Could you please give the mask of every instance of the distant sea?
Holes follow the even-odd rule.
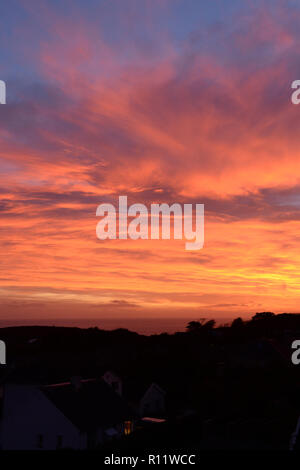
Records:
[[[126,318],[122,319],[114,318],[106,318],[102,319],[67,319],[36,320],[16,320],[12,321],[6,320],[0,320],[0,328],[11,326],[27,326],[31,325],[50,326],[60,326],[86,328],[93,327],[97,327],[104,330],[112,330],[120,328],[124,328],[141,334],[147,335],[165,333],[163,332],[170,333],[185,331],[186,326],[189,321],[197,320],[197,318]],[[216,319],[216,325],[231,323],[232,318],[222,318],[220,319]]]

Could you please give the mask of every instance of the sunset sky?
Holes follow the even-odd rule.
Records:
[[[7,85],[7,105],[0,105],[0,193],[1,227],[0,320],[13,322],[93,319],[162,317],[209,318],[248,317],[258,311],[299,312],[300,234],[300,107],[291,103],[291,83],[300,77],[300,1],[177,0],[11,0],[0,4],[0,77]],[[103,202],[117,203],[118,195],[128,195],[128,203],[205,203],[205,242],[202,251],[185,251],[185,240],[97,240],[96,235],[96,207]]]

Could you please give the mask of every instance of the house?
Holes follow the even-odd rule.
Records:
[[[0,448],[7,450],[13,449],[22,450],[45,449],[49,450],[63,448],[80,449],[95,448],[109,440],[131,432],[132,428],[133,413],[126,403],[110,386],[100,379],[81,380],[80,378],[74,378],[69,382],[42,387],[30,385],[6,384],[1,386],[0,397]]]
[[[128,381],[127,383],[125,382],[123,386],[124,388],[123,395],[128,402],[139,415],[141,418],[146,417],[160,417],[164,416],[166,412],[165,399],[166,392],[156,383],[146,384],[140,383],[137,381]]]
[[[166,406],[165,402],[166,392],[157,384],[155,382],[151,383],[138,379],[128,379],[122,380],[114,371],[106,371],[103,376],[103,380],[113,388],[119,395],[123,397],[126,401],[135,411],[140,418],[147,417],[163,417],[166,412]]]

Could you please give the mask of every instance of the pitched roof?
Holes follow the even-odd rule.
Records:
[[[81,380],[79,386],[75,387],[70,382],[42,387],[41,389],[46,396],[76,427],[83,431],[95,429],[103,426],[108,427],[116,425],[133,416],[133,413],[125,401],[107,385],[102,379],[90,379],[88,380]]]
[[[123,396],[130,402],[137,402],[141,400],[149,388],[153,386],[159,391],[165,395],[165,391],[161,387],[154,382],[150,382],[146,380],[144,381],[140,379],[128,379],[123,381],[123,385],[122,392]]]

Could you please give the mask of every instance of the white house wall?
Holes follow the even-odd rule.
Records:
[[[86,435],[80,433],[78,429],[55,407],[39,389],[31,386],[10,385],[6,385],[4,392],[3,412],[0,424],[0,447],[5,450],[32,450],[37,449],[38,435],[43,435],[43,449],[51,450],[57,448],[57,438],[60,434],[63,440],[62,447],[81,449],[86,447]]]
[[[143,417],[148,416],[152,414],[163,413],[165,412],[165,392],[159,388],[156,384],[152,384],[148,389],[142,398],[140,402],[140,416]]]

